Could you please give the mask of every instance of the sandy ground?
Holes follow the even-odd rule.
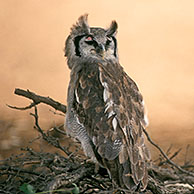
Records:
[[[15,153],[27,141],[38,134],[33,131],[33,120],[29,115],[29,111],[21,112],[9,109],[6,104],[24,106],[28,104],[28,100],[18,97],[13,94],[15,88],[29,89],[41,95],[49,96],[65,104],[66,104],[67,87],[69,78],[69,73],[63,51],[64,43],[72,25],[81,14],[89,13],[89,23],[93,26],[98,26],[107,27],[114,18],[119,23],[118,42],[120,61],[129,75],[137,82],[145,100],[149,115],[150,124],[148,130],[152,138],[165,149],[173,143],[174,149],[183,147],[182,156],[183,158],[187,144],[191,144],[189,153],[189,157],[193,159],[194,151],[194,50],[194,0],[185,1],[177,0],[156,0],[142,1],[122,0],[118,1],[108,0],[107,1],[97,0],[91,1],[87,0],[81,1],[59,0],[55,1],[47,0],[0,0],[0,117],[0,149],[1,157],[5,157],[11,153]],[[64,118],[54,115],[50,112],[48,107],[42,106],[38,109],[41,117],[41,125],[46,129],[58,123],[63,122]],[[152,150],[154,156],[156,151]]]

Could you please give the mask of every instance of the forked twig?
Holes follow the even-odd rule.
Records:
[[[174,151],[174,154],[168,158],[171,160],[177,156],[180,152],[182,149],[183,148],[179,148],[175,153]],[[161,166],[167,162],[167,160],[163,160],[165,161],[161,161],[158,165],[159,166]],[[167,154],[166,153],[166,155],[167,155]]]
[[[58,139],[54,138],[53,138],[50,136],[49,136],[45,133],[44,132],[39,125],[38,117],[38,113],[37,108],[38,107],[34,106],[35,113],[33,114],[34,113],[30,113],[35,119],[35,126],[38,131],[42,136],[42,138],[55,147],[60,149],[61,150],[68,156],[71,154],[70,152],[65,149],[65,148],[61,146]]]
[[[66,111],[66,106],[56,101],[49,97],[46,97],[38,95],[28,90],[26,91],[22,89],[16,88],[14,93],[17,95],[25,97],[32,100],[34,102],[29,105],[25,107],[19,107],[7,105],[8,107],[19,110],[26,110],[31,108],[38,104],[43,103],[49,105],[55,109],[56,110],[63,112],[65,115]]]
[[[178,165],[176,164],[170,159],[169,158],[164,152],[157,144],[153,142],[146,130],[143,128],[143,131],[146,136],[148,140],[153,146],[157,148],[166,160],[166,162],[167,162],[175,167],[181,172],[194,177],[194,173],[188,171],[183,169]]]

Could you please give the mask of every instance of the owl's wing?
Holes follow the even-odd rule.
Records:
[[[147,186],[147,178],[146,159],[149,155],[148,151],[144,144],[144,139],[142,129],[145,125],[143,99],[135,83],[127,75],[119,64],[115,63],[101,63],[95,64],[85,64],[78,74],[78,80],[75,86],[75,99],[74,108],[78,117],[79,122],[83,124],[93,144],[94,152],[99,163],[108,169],[112,179],[120,186],[124,185],[126,188],[131,189],[136,188],[139,184],[142,190]]]

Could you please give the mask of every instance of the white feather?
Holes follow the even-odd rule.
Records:
[[[111,99],[110,101],[106,103],[106,107],[104,113],[106,113],[107,112],[109,108],[113,106],[113,101]]]
[[[149,121],[146,113],[144,116],[145,127],[146,125],[146,128],[149,124]]]
[[[112,116],[116,114],[114,113],[116,112],[112,111],[108,114],[108,119]]]
[[[104,88],[103,95],[104,102],[105,102],[109,99],[110,95],[109,91],[108,90],[108,84],[105,82],[103,82],[102,77],[102,75],[100,71],[99,78],[101,83]]]
[[[80,104],[79,98],[77,93],[77,89],[75,89],[75,93],[76,101]]]
[[[147,109],[146,109],[144,100],[143,99],[142,104],[144,108],[144,122],[143,124],[146,128],[149,124],[149,122],[147,114]]]
[[[105,88],[104,89],[103,96],[104,102],[108,102],[106,101],[108,100],[110,95],[108,90]]]
[[[114,117],[112,121],[113,129],[116,130],[117,126],[117,119]]]
[[[108,88],[108,84],[105,82],[103,82],[102,77],[101,71],[99,75],[100,81],[101,83],[104,88],[103,95],[104,102],[106,102],[106,107],[104,113],[105,113],[107,112],[109,108],[113,107],[114,103],[113,102],[110,98],[110,93]],[[108,119],[109,118],[116,113],[112,110],[111,110],[108,115]]]
[[[121,141],[118,139],[117,138],[114,142],[114,146],[117,146],[122,145]]]

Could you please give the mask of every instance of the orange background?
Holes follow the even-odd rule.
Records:
[[[29,101],[13,94],[15,88],[29,89],[43,96],[49,96],[65,104],[66,104],[67,89],[69,77],[69,73],[64,56],[63,49],[65,40],[70,31],[70,27],[76,22],[78,17],[85,13],[89,13],[89,24],[93,26],[108,27],[113,18],[119,23],[118,36],[117,34],[120,61],[127,73],[137,82],[146,102],[150,123],[148,130],[153,140],[165,149],[173,144],[175,148],[183,148],[183,156],[187,145],[191,143],[190,154],[191,159],[194,153],[194,10],[194,0],[189,0],[185,1],[179,0],[141,0],[137,1],[129,0],[105,0],[85,0],[81,1],[59,0],[55,1],[51,0],[0,0],[0,118],[0,123],[1,141],[0,146],[1,152],[15,149],[15,146],[19,147],[27,140],[38,134],[32,132],[33,120],[29,115],[29,111],[22,112],[9,109],[6,104],[22,106],[28,105]],[[47,106],[40,106],[39,110],[41,119],[41,123],[45,128],[63,121],[64,118],[52,114]]]

